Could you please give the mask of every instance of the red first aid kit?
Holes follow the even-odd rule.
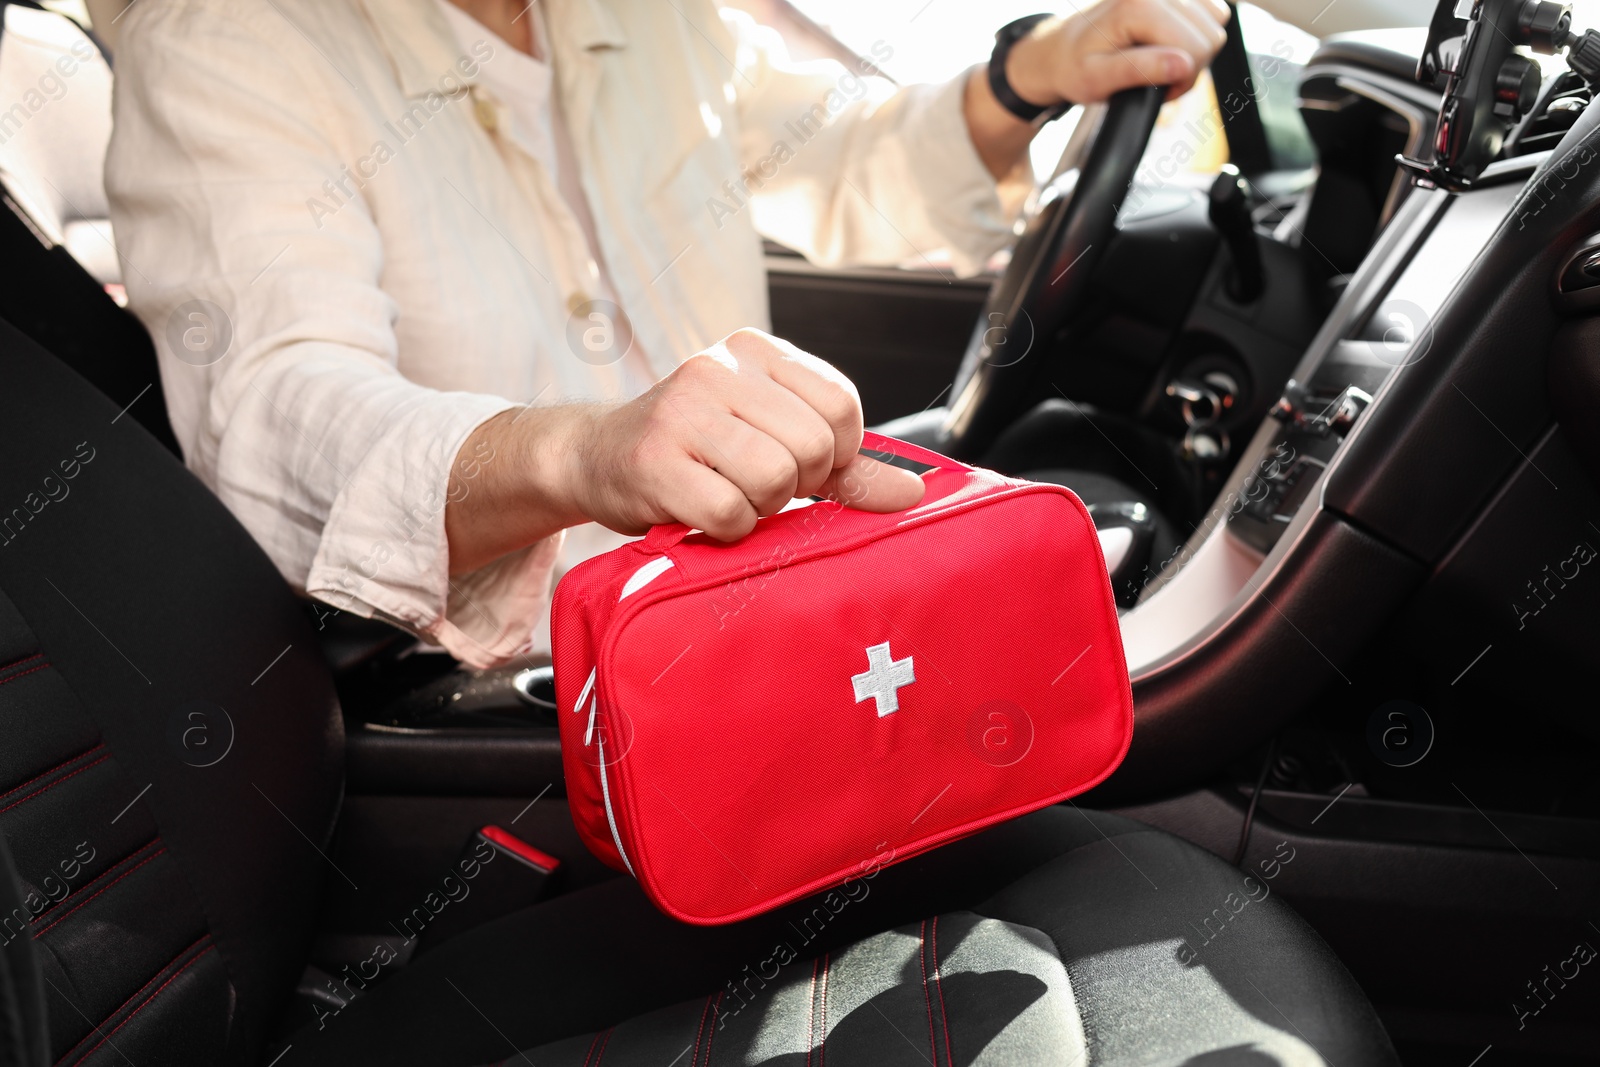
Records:
[[[909,511],[874,515],[829,500],[770,516],[732,545],[672,525],[572,568],[555,592],[553,646],[566,786],[573,816],[585,844],[602,860],[633,875],[659,909],[685,922],[718,925],[754,915],[1080,793],[1109,776],[1132,740],[1132,700],[1114,603],[1095,527],[1082,503],[1064,487],[1012,480],[870,432],[863,447],[931,465],[924,500]]]

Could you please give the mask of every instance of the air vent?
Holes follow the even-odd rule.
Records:
[[[1558,143],[1591,101],[1592,93],[1581,77],[1569,70],[1558,75],[1511,140],[1506,155],[1523,155],[1552,148]]]

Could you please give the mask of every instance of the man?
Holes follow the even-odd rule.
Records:
[[[1051,109],[1151,83],[1186,91],[1225,38],[1223,0],[1114,0],[1015,30],[994,74],[979,66],[947,84],[893,89],[831,63],[791,64],[772,33],[705,0],[141,0],[123,17],[107,188],[131,306],[158,339],[168,404],[188,465],[222,497],[297,588],[340,609],[389,618],[476,666],[498,664],[534,646],[565,529],[590,522],[624,534],[676,520],[731,540],[796,496],[845,491],[855,507],[899,511],[921,499],[920,479],[857,456],[863,421],[855,388],[829,366],[768,335],[760,235],[776,238],[820,263],[895,263],[936,247],[969,273],[1004,245],[1029,184],[1025,150]],[[603,547],[591,526],[580,552]]]

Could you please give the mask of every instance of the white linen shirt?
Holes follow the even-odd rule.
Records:
[[[463,576],[450,577],[443,515],[450,494],[468,493],[485,467],[513,457],[457,454],[478,424],[518,404],[572,399],[622,397],[631,391],[622,362],[580,357],[585,320],[571,313],[603,291],[589,244],[556,179],[484,83],[483,70],[506,51],[487,35],[463,51],[436,0],[141,0],[123,17],[106,184],[130,305],[155,337],[169,410],[188,466],[222,498],[296,588],[339,609],[390,619],[475,666],[492,666],[533,651],[562,551],[557,535]],[[960,272],[974,272],[1008,240],[1023,173],[998,187],[976,155],[962,116],[963,81],[898,89],[828,62],[790,63],[774,34],[708,0],[542,0],[560,104],[610,283],[656,376],[738,328],[769,323],[761,234],[824,264],[896,264],[942,249]]]

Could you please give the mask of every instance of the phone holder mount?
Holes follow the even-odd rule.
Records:
[[[1440,0],[1431,22],[1424,51],[1417,68],[1416,81],[1445,93],[1436,120],[1431,161],[1397,157],[1418,185],[1458,191],[1467,190],[1500,151],[1509,132],[1537,101],[1542,79],[1538,63],[1515,50],[1520,46],[1539,54],[1554,55],[1566,50],[1569,68],[1596,90],[1600,90],[1600,34],[1592,30],[1577,34],[1571,27],[1571,7],[1548,0],[1473,0],[1467,17],[1457,16],[1463,0]]]

